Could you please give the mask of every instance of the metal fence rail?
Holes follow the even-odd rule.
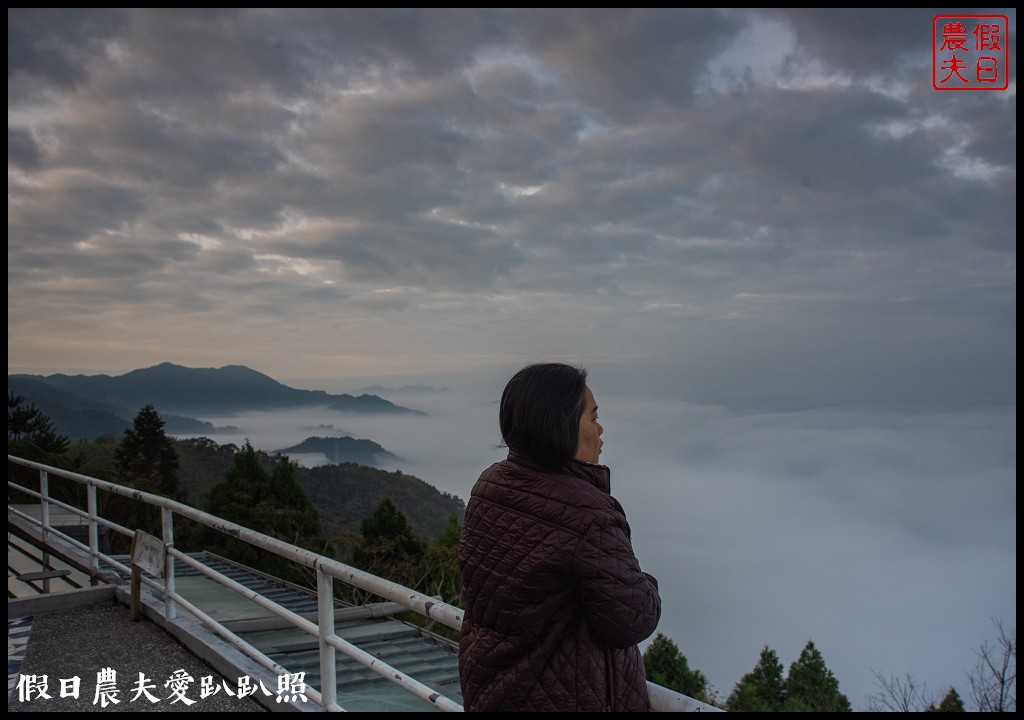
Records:
[[[175,563],[184,563],[220,584],[236,592],[319,640],[321,690],[308,689],[308,698],[327,711],[338,711],[335,660],[337,650],[441,711],[462,711],[462,705],[377,659],[337,635],[334,628],[334,581],[339,581],[398,604],[429,619],[460,631],[464,612],[457,607],[401,585],[204,512],[174,500],[8,454],[8,461],[39,472],[39,491],[8,480],[8,487],[38,499],[41,505],[40,521],[18,512],[19,517],[40,525],[44,543],[48,536],[58,537],[87,554],[91,576],[99,577],[101,561],[128,575],[132,569],[99,549],[99,529],[103,527],[131,539],[136,532],[100,516],[97,493],[101,491],[129,498],[160,509],[165,572],[162,582],[143,576],[142,581],[164,595],[164,617],[169,623],[176,617],[179,606],[223,639],[272,672],[280,674],[286,670],[175,591]],[[315,571],[317,580],[318,624],[306,619],[174,548],[174,515],[202,524]],[[651,708],[657,711],[715,711],[719,709],[649,682]],[[49,517],[51,504],[88,521],[88,543],[83,543],[51,526]],[[49,476],[64,478],[86,487],[86,510],[49,497]]]

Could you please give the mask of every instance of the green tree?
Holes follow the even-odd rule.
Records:
[[[430,596],[439,597],[446,603],[461,607],[461,572],[458,561],[458,551],[462,528],[457,513],[449,516],[445,531],[436,537],[426,546],[416,570],[417,578],[409,587]],[[405,619],[409,622],[427,628],[434,633],[458,642],[460,632],[419,615],[406,613]]]
[[[752,671],[741,678],[726,701],[726,709],[733,712],[782,712],[786,686],[783,677],[783,666],[774,650],[765,645],[761,652],[759,661]]]
[[[225,480],[210,491],[207,512],[234,523],[308,550],[329,555],[330,549],[322,529],[321,518],[297,479],[294,464],[285,456],[279,456],[271,474],[264,468],[260,455],[248,441],[235,455],[233,464],[226,474]],[[271,552],[206,527],[198,531],[195,542],[205,548],[283,579],[304,583],[312,583],[312,572]]]
[[[423,578],[418,584],[424,593],[434,596],[440,596],[444,602],[461,607],[461,573],[458,561],[458,551],[462,528],[457,514],[449,516],[445,531],[429,544],[424,553],[422,563]]]
[[[206,437],[174,439],[175,447],[180,458],[179,483],[182,494],[188,498],[189,504],[202,509],[207,506],[210,490],[222,481],[233,464],[235,455],[240,450],[237,446],[230,444],[221,445]]]
[[[705,676],[699,671],[690,669],[686,658],[671,639],[659,632],[643,654],[643,660],[647,679],[654,683],[704,702],[709,702],[707,695],[708,685]]]
[[[264,532],[286,541],[294,545],[322,553],[326,548],[326,542],[322,530],[322,522],[319,513],[309,500],[308,496],[298,480],[295,464],[286,456],[280,455],[271,475],[269,496],[261,500],[256,509],[260,524]]]
[[[951,687],[939,704],[937,708],[929,706],[928,711],[941,712],[965,712],[965,708],[961,698],[955,689]]]
[[[8,408],[8,454],[24,459],[49,465],[62,467],[69,444],[68,439],[56,432],[52,421],[33,404],[28,404],[25,397],[9,391]],[[84,496],[84,491],[74,482],[51,475],[48,484],[50,497],[71,503],[79,502]],[[31,488],[36,492],[40,489],[40,472],[18,464],[8,463],[8,481],[16,485]],[[9,502],[21,503],[37,501],[9,487],[8,492]]]
[[[847,697],[839,692],[838,681],[826,666],[822,655],[812,641],[808,641],[797,660],[790,665],[786,681],[785,698],[782,709],[786,712],[851,712],[852,708]]]
[[[60,454],[65,452],[70,444],[68,438],[57,433],[51,419],[42,413],[34,403],[27,404],[24,396],[9,392],[8,407],[8,447],[10,453],[12,441],[24,448],[24,443],[30,443],[44,453]]]
[[[152,405],[145,405],[134,419],[133,427],[126,430],[115,453],[115,464],[120,481],[127,485],[178,500],[179,490],[177,474],[179,466],[179,457],[173,441],[164,432],[165,424]]]
[[[362,539],[356,546],[353,553],[353,564],[363,570],[412,588],[421,578],[421,561],[425,552],[424,544],[414,533],[406,517],[390,499],[386,498],[381,501],[376,510],[362,521],[360,528]]]

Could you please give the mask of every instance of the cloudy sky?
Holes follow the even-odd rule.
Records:
[[[559,358],[588,365],[598,394],[646,396],[649,404],[623,407],[619,426],[647,434],[649,454],[620,449],[617,461],[642,465],[660,442],[707,482],[711,516],[741,501],[752,466],[789,489],[805,514],[833,518],[816,502],[823,486],[855,507],[886,505],[886,517],[919,543],[937,539],[955,507],[972,512],[971,532],[952,534],[979,554],[1002,561],[1001,602],[957,605],[976,613],[958,644],[979,641],[993,614],[1015,609],[1016,106],[1015,8],[988,11],[1009,16],[1010,82],[1006,91],[945,92],[932,89],[932,20],[937,10],[224,10],[8,10],[8,372],[115,374],[168,361],[196,368],[243,364],[292,384],[346,392],[369,382],[497,385],[525,361]],[[689,552],[705,576],[744,548],[724,548],[718,557],[695,537]],[[707,597],[674,621],[672,636],[683,637],[689,616],[724,606]],[[938,477],[950,491],[941,510],[919,490]],[[805,640],[799,626],[778,654],[788,663]],[[650,491],[634,496],[638,511],[662,512]],[[762,644],[742,649],[739,673],[751,668]],[[732,665],[712,679],[721,689],[739,678]],[[761,534],[793,526],[778,520],[755,525]],[[844,585],[827,590],[830,601],[857,593]],[[775,574],[780,602],[791,579]],[[880,670],[914,671],[912,656],[897,666]],[[686,420],[685,442],[668,429]],[[942,574],[940,560],[915,570]],[[956,567],[978,568],[970,553]],[[922,619],[921,636],[939,631]]]

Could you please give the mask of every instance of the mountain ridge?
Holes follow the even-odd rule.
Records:
[[[328,437],[312,436],[295,445],[277,450],[271,454],[292,455],[298,453],[319,453],[324,455],[330,464],[350,462],[373,467],[378,467],[382,460],[388,461],[400,459],[375,442],[365,439],[357,439],[350,436],[340,436]]]
[[[123,432],[143,406],[152,405],[166,422],[167,433],[216,432],[216,427],[195,417],[203,415],[229,415],[246,411],[286,409],[311,405],[325,405],[338,412],[427,415],[420,411],[400,406],[376,395],[331,394],[321,390],[303,390],[289,387],[264,374],[243,365],[230,365],[219,368],[190,368],[166,362],[135,370],[120,376],[55,374],[46,376],[21,373],[8,375],[8,391],[33,403],[53,421],[58,432],[74,440],[84,437],[87,428],[93,438],[106,434]]]

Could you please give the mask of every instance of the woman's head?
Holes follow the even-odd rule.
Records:
[[[499,423],[503,440],[510,450],[523,455],[550,469],[563,467],[576,457],[580,439],[581,419],[587,406],[586,370],[561,363],[545,363],[524,367],[509,380],[502,395],[499,412]]]

